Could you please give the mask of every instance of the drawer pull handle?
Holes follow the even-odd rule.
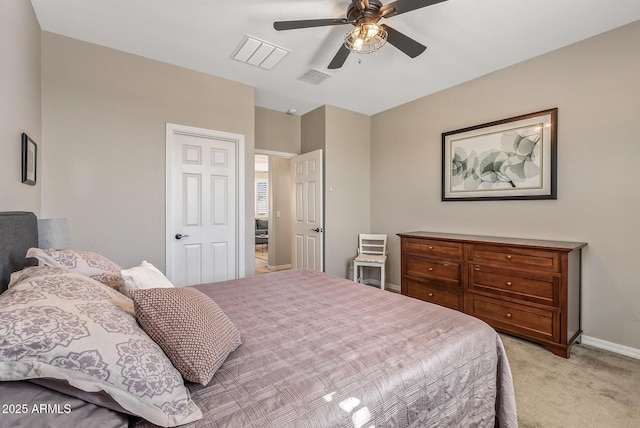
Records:
[[[512,314],[511,313],[507,313],[506,316],[506,318],[510,319],[511,317],[512,319]]]
[[[506,284],[507,286],[511,287],[512,286],[512,282],[511,281],[507,281]]]
[[[428,297],[433,297],[434,295],[434,293],[430,292],[429,294],[428,292]]]
[[[428,270],[429,271],[433,271],[433,267],[429,267]]]
[[[508,255],[506,256],[507,260],[511,260],[512,259],[512,255]]]
[[[429,250],[433,250],[435,248],[433,246],[429,246],[428,248]]]

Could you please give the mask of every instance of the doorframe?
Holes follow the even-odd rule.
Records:
[[[254,151],[254,155],[265,155],[271,157],[290,159],[299,155],[295,153],[276,151],[256,148]],[[272,185],[271,187],[272,179],[272,172],[270,168],[269,173],[269,194],[270,192],[268,211],[269,227],[277,230],[274,220]],[[267,263],[267,268],[275,269],[290,268],[292,265],[276,266],[271,266]],[[293,242],[289,242],[288,244],[290,248],[291,256],[293,258]],[[277,248],[278,244],[277,239],[276,241],[275,248]],[[254,259],[255,257],[255,246],[254,248]]]
[[[166,277],[172,278],[173,268],[170,262],[170,240],[174,232],[171,226],[171,209],[170,202],[173,196],[171,190],[173,151],[173,135],[177,134],[228,141],[234,143],[236,150],[236,163],[235,167],[236,181],[236,219],[236,229],[235,233],[236,243],[236,270],[238,279],[245,277],[246,254],[246,236],[245,225],[246,221],[245,204],[245,146],[244,135],[166,122],[166,130],[165,147],[166,151],[165,188],[165,262]]]

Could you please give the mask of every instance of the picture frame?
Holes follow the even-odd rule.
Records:
[[[442,133],[442,201],[475,201],[557,199],[557,124],[558,108],[546,110]]]
[[[29,137],[26,133],[22,133],[22,183],[34,186],[37,180],[37,143]]]

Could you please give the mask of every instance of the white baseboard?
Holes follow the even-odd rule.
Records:
[[[400,293],[401,291],[400,286],[393,284],[387,282],[385,285],[385,290],[391,291],[393,292]],[[380,280],[375,279],[365,280],[365,284],[370,285],[374,285],[379,288],[380,286]]]
[[[289,269],[293,266],[291,264],[275,266],[272,266],[267,264],[267,269],[272,270],[276,270]]]
[[[637,359],[640,359],[640,349],[637,349],[621,345],[614,343],[591,337],[583,334],[581,339],[581,343],[590,346],[626,356]]]
[[[387,289],[394,292],[399,293],[401,292],[401,289],[399,285],[388,283],[385,284],[385,289]]]

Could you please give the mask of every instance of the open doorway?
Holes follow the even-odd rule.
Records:
[[[291,189],[290,159],[294,154],[260,150],[256,150],[255,159],[255,274],[262,274],[291,268],[292,262],[292,244]]]
[[[261,154],[256,154],[255,157],[255,245],[255,273],[258,274],[268,273],[268,250],[270,234],[268,229],[269,221],[269,187],[269,156]]]

